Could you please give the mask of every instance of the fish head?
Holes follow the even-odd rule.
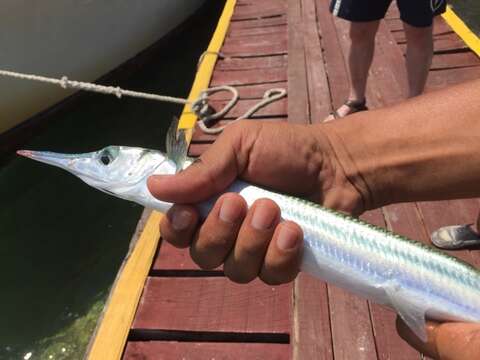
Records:
[[[89,185],[107,193],[119,196],[126,193],[139,186],[139,183],[145,184],[148,176],[155,174],[160,174],[167,175],[176,173],[176,164],[160,151],[134,147],[120,146],[108,146],[98,151],[78,154],[68,154],[40,151],[20,150],[17,153],[28,158],[61,168],[75,175]]]

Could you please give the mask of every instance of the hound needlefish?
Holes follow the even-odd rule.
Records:
[[[237,181],[224,191],[240,193],[250,206],[258,198],[271,198],[281,207],[282,218],[294,221],[303,228],[305,244],[301,269],[321,279],[394,309],[406,323],[422,340],[426,341],[425,320],[480,322],[480,271],[463,262],[440,251],[311,202],[260,188],[241,181]],[[153,150],[120,146],[110,146],[95,152],[72,155],[22,150],[18,154],[62,168],[74,174],[88,184],[109,194],[164,212],[173,205],[154,198],[147,188],[147,177],[156,174],[174,174],[186,166],[186,144],[184,132],[178,131],[175,121],[167,135],[167,154]],[[217,197],[198,205],[201,214],[205,217],[212,207]]]

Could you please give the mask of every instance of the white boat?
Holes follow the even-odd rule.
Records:
[[[72,80],[93,81],[117,67],[157,41],[189,17],[203,4],[205,0],[138,0],[134,1],[120,0],[50,0],[46,1],[30,0],[2,0],[0,7],[0,69],[58,78],[65,76]],[[0,134],[53,105],[72,93],[51,85],[0,77]]]

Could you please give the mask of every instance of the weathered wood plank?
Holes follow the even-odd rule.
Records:
[[[288,52],[289,56],[288,75],[288,92],[289,94],[288,109],[289,122],[302,123],[309,123],[308,96],[307,74],[305,64],[305,56],[303,39],[305,32],[302,17],[300,2],[296,0],[288,0]]]
[[[333,16],[329,13],[328,2],[321,0],[316,0],[317,10],[317,17],[319,29],[321,37],[321,41],[324,52],[325,66],[330,87],[330,91],[331,101],[335,110],[344,103],[348,96],[348,83],[349,79],[346,67],[346,61],[340,47],[338,36],[334,23]]]
[[[232,22],[230,25],[230,30],[235,31],[238,29],[245,29],[262,28],[282,25],[286,25],[287,21],[286,16],[280,16],[280,17],[265,19],[261,19],[241,21]]]
[[[128,343],[123,358],[125,360],[137,360],[141,359],[148,360],[162,360],[177,359],[194,360],[217,359],[227,360],[248,359],[272,359],[285,360],[290,359],[290,348],[288,344],[229,343],[211,342],[186,342],[148,341],[140,342],[134,341]]]
[[[305,25],[304,46],[306,61],[308,90],[310,113],[310,122],[315,123],[322,122],[325,117],[331,112],[331,100],[329,92],[329,86],[326,73],[324,58],[317,25],[317,14],[315,0],[302,0],[302,11],[303,21]]]
[[[285,54],[282,55],[274,56],[257,57],[243,58],[230,58],[222,59],[217,62],[215,70],[218,71],[227,71],[250,70],[257,70],[257,73],[260,73],[259,69],[279,68],[286,68],[288,64],[288,56]]]
[[[268,286],[257,280],[247,285],[234,284],[225,278],[214,277],[200,278],[160,278],[150,277],[147,281],[141,303],[132,327],[134,329],[151,329],[197,331],[235,332],[248,333],[290,333],[291,315],[291,284],[274,287]]]
[[[276,43],[264,43],[266,44],[258,43],[250,43],[246,41],[242,44],[228,45],[227,43],[222,49],[222,53],[228,56],[244,57],[251,56],[261,56],[282,55],[287,53],[287,43],[286,39],[282,39],[282,40]]]
[[[293,358],[297,360],[308,359],[328,360],[333,359],[332,337],[331,332],[327,288],[325,283],[306,274],[301,273],[295,282],[294,299],[294,334],[292,342],[293,346]]]
[[[269,34],[279,34],[287,32],[287,28],[286,24],[280,24],[280,25],[264,27],[238,29],[229,32],[228,37],[233,38],[246,37]]]
[[[206,142],[210,143],[214,141],[216,139],[217,135],[212,135],[204,133],[198,126],[196,126],[192,139],[192,145],[198,143],[206,143]],[[262,119],[261,117],[251,121],[273,122],[286,121],[287,119],[286,117],[283,117],[279,118],[268,118]],[[214,125],[213,127],[224,126],[229,124],[234,120],[223,120]]]
[[[251,118],[274,117],[281,117],[286,116],[287,112],[287,99],[283,98],[257,111]],[[239,100],[235,107],[228,112],[224,117],[224,119],[233,119],[245,114],[245,112],[251,108],[259,102],[255,99],[248,99],[246,100]],[[213,100],[208,103],[217,111],[223,108],[228,102],[223,100]]]
[[[259,84],[279,82],[284,82],[287,80],[286,67],[274,67],[272,68],[266,68],[261,70],[253,69],[233,71],[216,71],[213,76],[211,82],[211,86],[228,85],[236,86],[250,84]]]
[[[283,81],[279,82],[275,82],[262,84],[258,84],[240,85],[235,87],[239,93],[240,99],[246,100],[247,99],[262,99],[266,91],[273,88],[287,89],[287,82]],[[219,92],[211,95],[210,98],[212,100],[230,100],[232,96],[231,92],[226,91],[224,92]]]

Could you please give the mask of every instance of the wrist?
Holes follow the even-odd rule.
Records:
[[[366,204],[367,199],[364,184],[358,181],[358,172],[355,166],[349,159],[337,135],[323,125],[313,125],[318,128],[311,133],[315,135],[315,141],[322,150],[323,165],[324,173],[320,174],[319,179],[319,186],[324,197],[321,202],[324,206],[356,215],[363,213],[367,209]]]

